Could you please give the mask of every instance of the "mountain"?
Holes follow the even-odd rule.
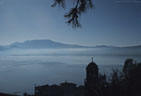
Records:
[[[6,50],[7,48],[3,46],[0,46],[0,50]]]
[[[112,46],[102,45],[98,45],[92,48],[118,48],[120,47]]]
[[[0,49],[1,51],[9,49],[16,49],[14,48],[23,49],[40,49],[55,48],[101,48],[112,49],[110,48],[118,50],[125,49],[134,49],[132,50],[137,49],[141,49],[141,45],[135,46],[120,47],[112,46],[103,45],[91,46],[85,46],[74,44],[67,44],[63,43],[50,40],[26,40],[28,41],[20,42],[16,42],[6,46],[0,46]]]
[[[129,48],[131,49],[134,48],[132,49],[137,48],[141,48],[141,45],[137,45],[133,46],[127,46],[122,48]]]
[[[84,46],[72,44],[66,44],[58,42],[57,42],[50,40],[27,40],[27,41],[20,43],[21,42],[16,42],[9,45],[8,48],[15,48],[30,49],[38,49],[53,48],[89,48],[86,46]]]

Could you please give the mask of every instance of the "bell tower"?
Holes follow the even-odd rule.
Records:
[[[85,84],[86,92],[86,96],[98,96],[97,92],[98,84],[98,75],[99,77],[98,70],[99,72],[97,64],[93,61],[93,57],[92,56],[92,61],[90,62],[86,68],[86,77]]]

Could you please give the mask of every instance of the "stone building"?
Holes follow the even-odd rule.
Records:
[[[35,89],[35,96],[103,96],[99,93],[103,93],[99,91],[101,90],[101,89],[99,85],[100,85],[99,80],[100,80],[99,78],[100,74],[99,76],[99,70],[97,65],[94,61],[93,63],[93,57],[92,60],[88,65],[86,68],[86,73],[85,86],[77,86],[76,84],[67,82],[62,83],[59,85],[52,85],[36,86]]]
[[[93,61],[93,57],[92,60],[88,65],[86,68],[86,73],[85,88],[85,93],[86,91],[85,95],[88,96],[99,96],[99,88],[98,90],[99,85],[98,87],[99,82],[98,80],[99,76],[99,74],[98,70],[99,72],[97,64],[94,62]]]
[[[62,83],[58,85],[51,85],[37,86],[35,88],[35,96],[84,96],[84,86],[76,86],[76,84],[67,82],[63,82],[65,83]]]
[[[19,96],[17,95],[10,94],[4,93],[0,93],[0,96]]]

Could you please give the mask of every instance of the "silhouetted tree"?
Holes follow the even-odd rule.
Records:
[[[124,64],[123,68],[123,72],[126,78],[129,78],[130,71],[134,68],[133,59],[127,59]]]
[[[121,84],[121,88],[122,90],[123,96],[140,96],[141,94],[141,90],[140,92],[141,86],[141,65],[139,62],[138,64],[132,59],[127,59],[125,62],[124,66],[123,67],[123,75],[122,80],[120,84]]]
[[[104,75],[101,75],[98,71],[98,67],[93,61],[89,64],[88,65],[86,69],[86,79],[85,84],[86,92],[86,96],[141,96],[141,90],[140,92],[141,86],[141,63],[137,63],[132,59],[127,59],[124,64],[122,71],[117,70],[113,70],[111,77],[110,76],[111,80],[109,81],[107,81],[105,73]]]
[[[114,72],[112,74],[110,86],[111,96],[122,96],[121,91],[121,87],[120,83],[121,83],[120,73],[117,69],[112,71]]]
[[[108,96],[109,95],[108,92],[108,84],[106,74],[102,75],[100,73],[99,78],[99,86],[101,94],[101,96]]]
[[[92,58],[92,62],[90,62],[86,68],[86,75],[85,86],[83,86],[77,87],[76,84],[70,83],[65,82],[60,84],[60,86],[53,85],[51,86],[45,85],[47,86],[40,86],[35,88],[35,92],[36,96],[141,96],[141,63],[137,63],[132,59],[128,59],[126,60],[122,70],[123,71],[113,70],[111,77],[110,75],[110,79],[111,78],[108,82],[107,76],[105,74],[103,75],[99,73],[99,70],[97,64],[93,62],[93,60]],[[26,96],[30,96],[31,95],[23,94]],[[61,95],[58,95],[59,94]]]
[[[126,82],[128,82],[128,91],[127,89],[128,93],[127,95],[130,96],[134,96],[132,95],[136,96],[140,96],[141,94],[141,90],[140,92],[141,86],[141,64],[140,63],[138,64],[134,64],[132,65],[132,69],[129,70],[128,75],[128,79],[126,79]]]
[[[61,6],[63,8],[65,8],[66,3],[72,3],[74,5],[71,9],[70,7],[70,11],[65,14],[64,17],[68,18],[68,19],[67,23],[72,24],[73,27],[79,27],[82,25],[80,24],[78,19],[81,14],[88,10],[88,9],[93,7],[93,2],[92,1],[94,0],[54,0],[54,2],[52,6],[53,7],[57,5],[57,4]]]

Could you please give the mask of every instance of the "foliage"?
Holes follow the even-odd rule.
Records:
[[[141,90],[140,92],[141,86],[141,63],[137,63],[132,59],[127,59],[125,62],[124,66],[123,67],[122,72],[121,72],[118,70],[113,70],[112,75],[108,78],[112,78],[109,81],[105,78],[107,78],[105,74],[103,75],[99,74],[98,78],[99,76],[98,82],[91,82],[90,86],[91,85],[92,85],[96,83],[98,84],[98,87],[93,87],[93,91],[95,91],[99,94],[97,95],[93,94],[93,95],[90,94],[92,93],[88,93],[86,96],[141,96]],[[101,90],[100,91],[98,90],[97,89],[97,88]]]
[[[53,2],[52,7],[56,7],[54,6],[59,5],[63,8],[65,8],[66,4],[67,3],[71,3],[69,2],[73,3],[74,6],[71,8],[70,8],[69,12],[64,15],[65,18],[69,18],[68,19],[67,23],[72,25],[72,27],[77,28],[77,27],[81,27],[81,25],[79,21],[79,16],[83,13],[87,11],[88,9],[93,7],[93,3],[92,0],[70,0],[72,1],[64,0],[54,0],[54,4]]]

